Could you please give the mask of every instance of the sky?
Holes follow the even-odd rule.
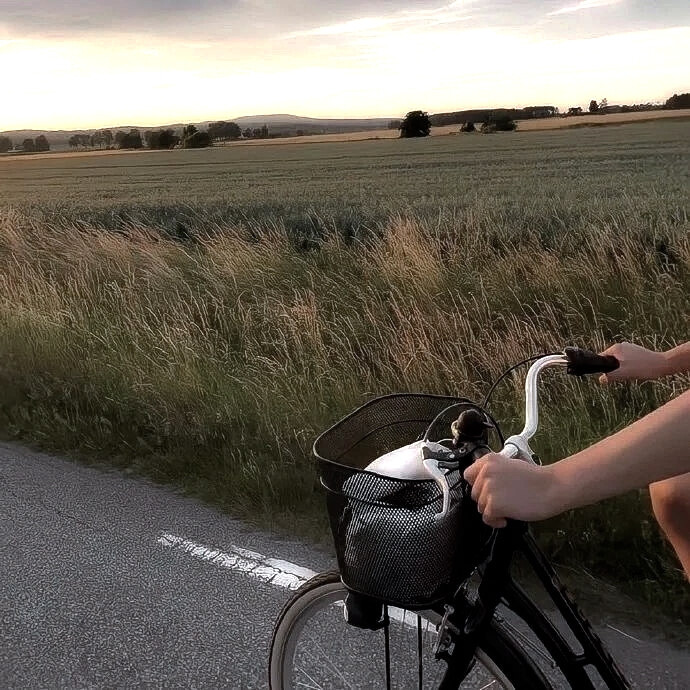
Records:
[[[606,98],[610,104],[663,101],[674,93],[690,91],[690,4],[687,0],[375,0],[151,0],[0,0],[0,129],[71,129],[124,125],[150,125],[220,119],[256,114],[287,113],[315,117],[399,117],[414,109],[442,112],[471,108],[532,105],[587,106],[590,100]]]

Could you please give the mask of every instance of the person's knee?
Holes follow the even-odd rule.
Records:
[[[667,534],[680,534],[687,535],[690,540],[690,474],[651,484],[650,491],[654,513],[659,523]]]

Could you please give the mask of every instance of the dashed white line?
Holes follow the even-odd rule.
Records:
[[[296,590],[305,582],[318,574],[311,570],[286,561],[267,557],[256,552],[233,546],[226,552],[167,533],[163,533],[157,540],[162,546],[184,552],[195,558],[206,561],[215,565],[244,573],[258,580],[291,590]]]
[[[157,540],[162,546],[181,551],[191,556],[218,566],[241,572],[254,578],[272,585],[292,590],[298,589],[302,584],[318,574],[311,570],[286,561],[267,557],[261,554],[232,545],[228,553],[164,532]],[[408,621],[408,612],[390,606],[389,617],[410,627],[416,627],[417,623],[415,614]],[[428,623],[437,618],[436,625],[440,622],[440,617],[433,612],[429,611],[424,613]],[[337,602],[337,606],[343,606],[343,602]]]

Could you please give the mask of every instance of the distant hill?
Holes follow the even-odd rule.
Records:
[[[247,128],[259,128],[266,125],[271,133],[283,136],[299,134],[333,134],[382,129],[386,129],[392,118],[355,118],[325,119],[304,117],[288,114],[261,115],[243,116],[235,118],[218,118],[237,123],[243,130]],[[20,144],[26,138],[34,138],[42,134],[48,138],[52,149],[69,149],[69,138],[76,134],[90,134],[100,129],[110,129],[113,133],[120,130],[125,131],[136,129],[143,133],[150,130],[171,129],[181,132],[185,124],[194,124],[201,129],[207,128],[210,123],[218,120],[208,120],[200,122],[167,124],[154,126],[121,125],[112,127],[71,130],[17,130],[0,132],[0,136],[9,136],[15,145]]]

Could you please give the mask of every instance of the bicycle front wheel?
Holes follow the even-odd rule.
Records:
[[[347,592],[337,572],[329,572],[315,577],[301,587],[284,607],[274,630],[269,663],[269,683],[271,690],[298,690],[386,688],[385,632],[361,630],[350,625],[344,620],[344,606]],[[447,663],[435,659],[433,650],[441,617],[438,611],[411,612],[399,609],[389,609],[389,649],[391,688],[438,688],[447,670]],[[475,651],[476,663],[461,688],[520,690],[537,690],[550,688],[542,674],[505,631],[493,625],[485,643]]]

